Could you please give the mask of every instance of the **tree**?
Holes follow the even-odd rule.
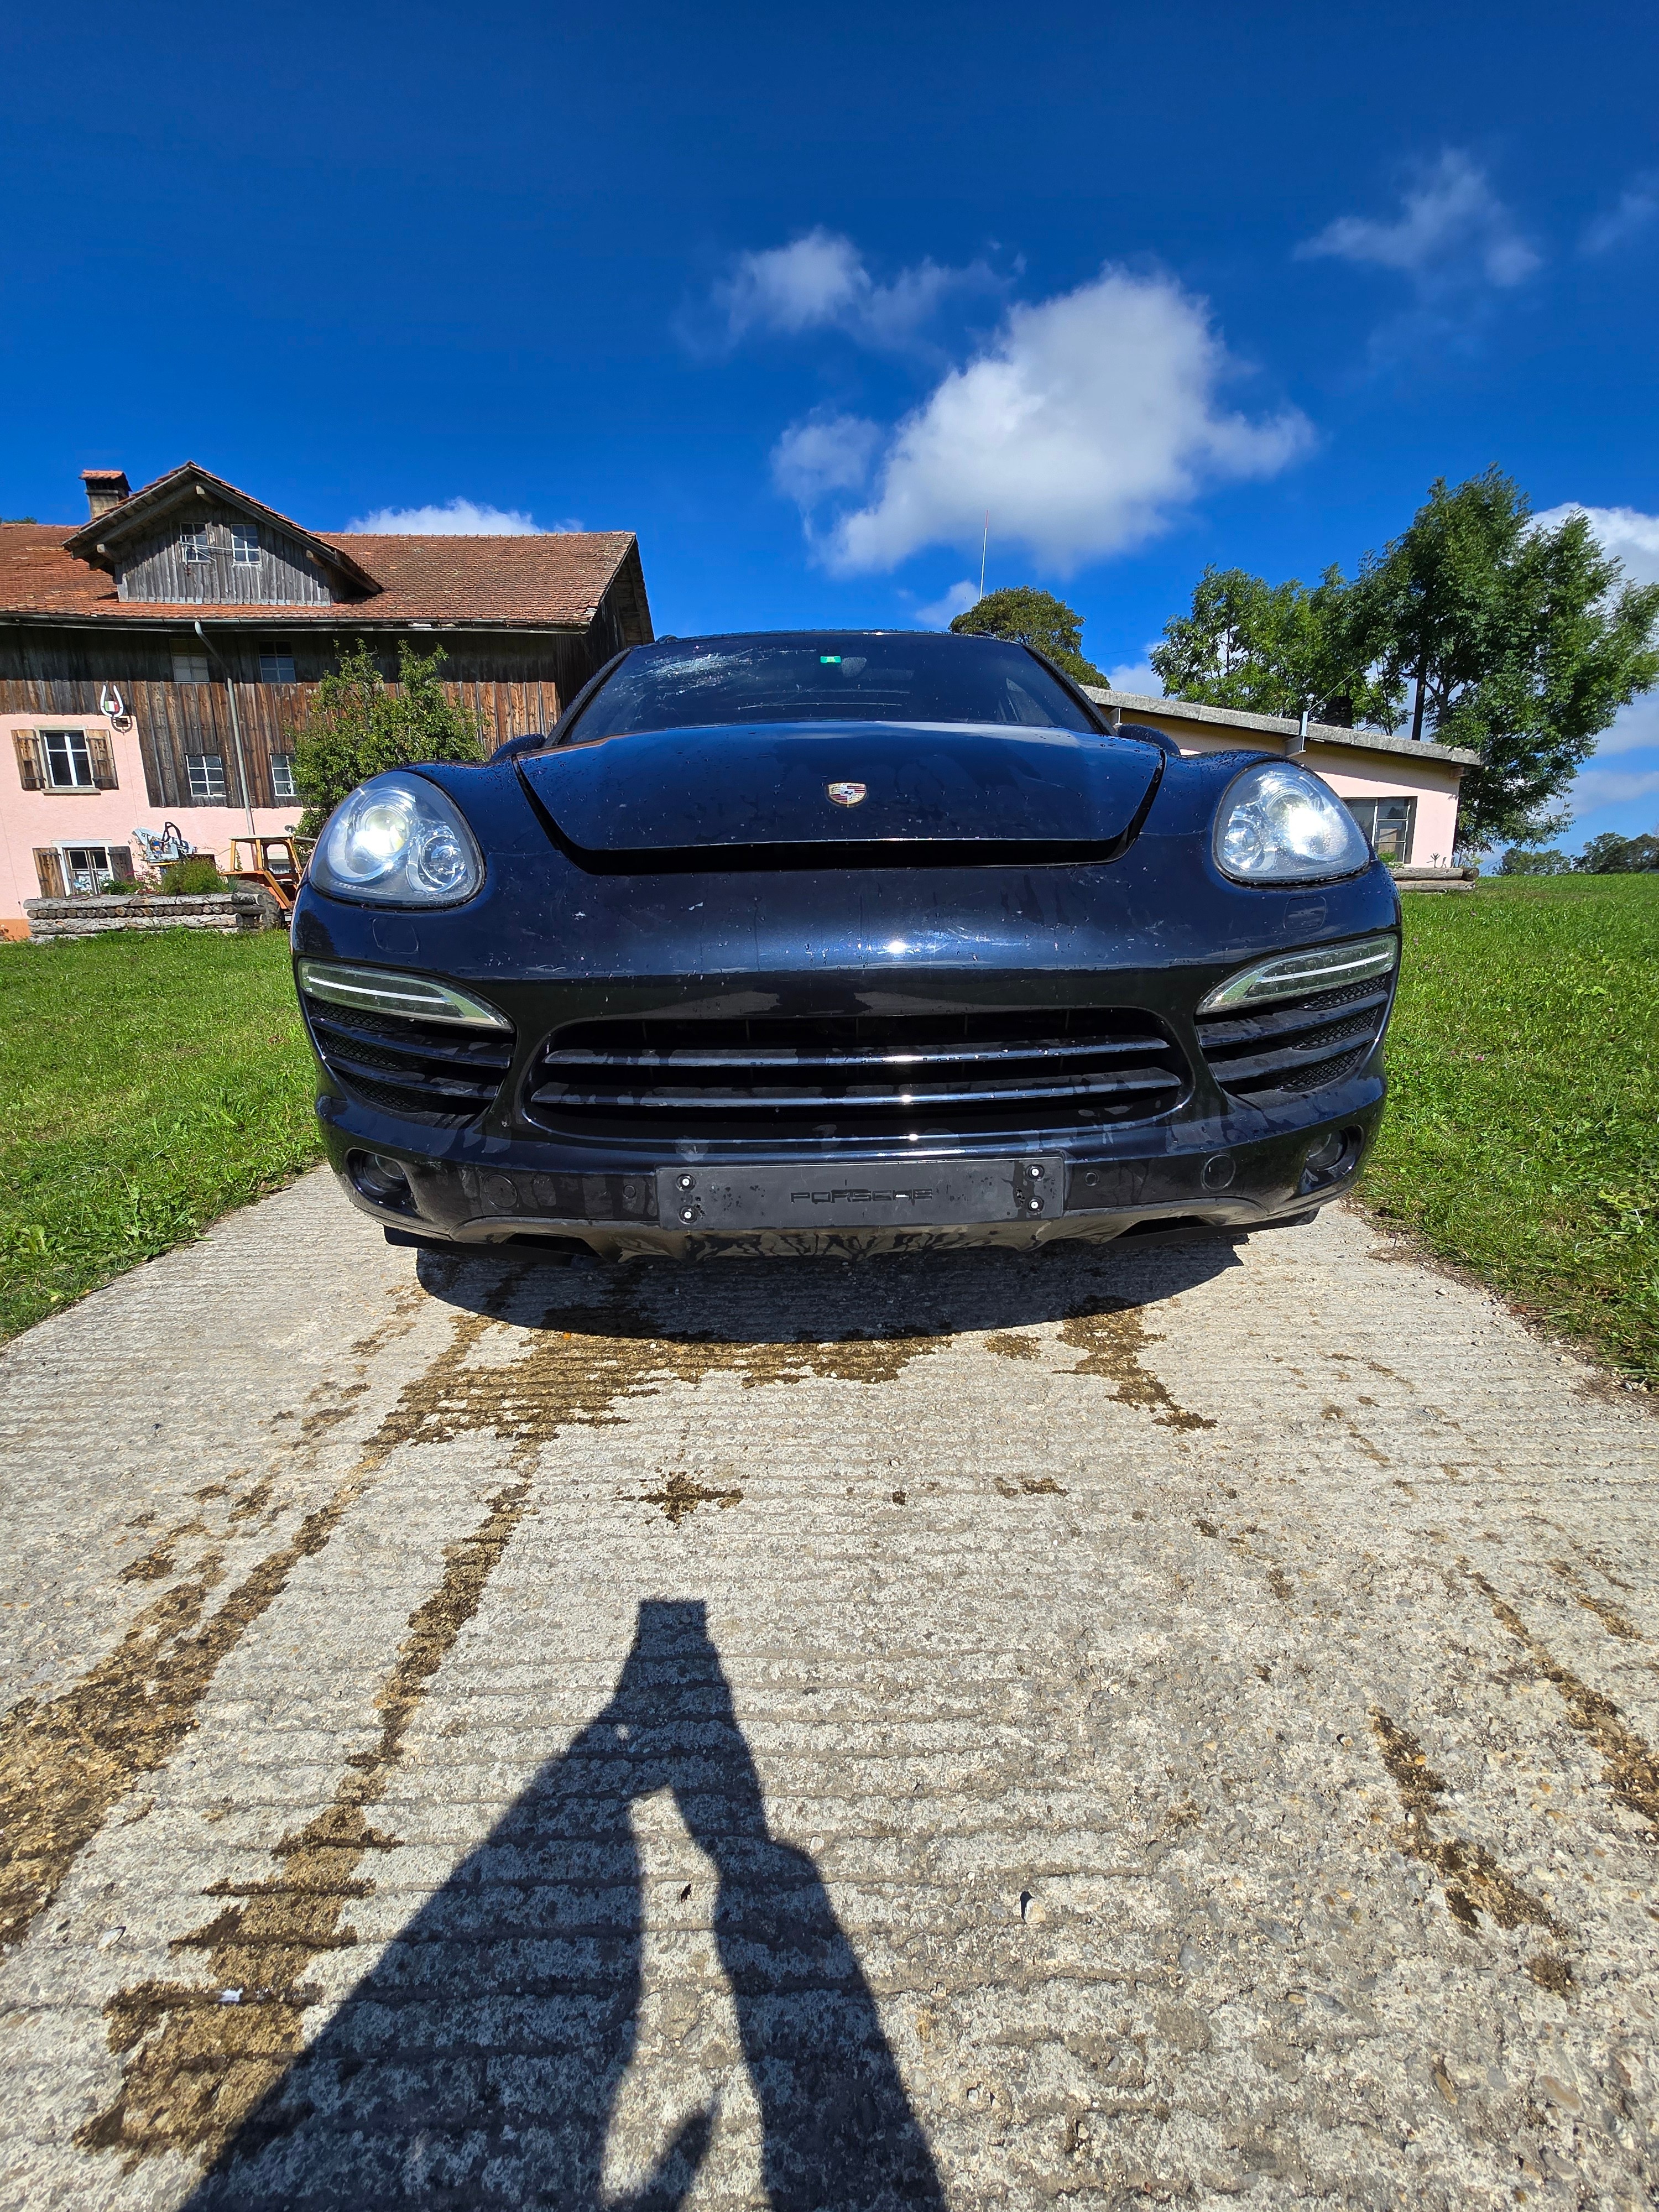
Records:
[[[1498,871],[1500,875],[1549,876],[1564,874],[1571,871],[1575,865],[1566,854],[1557,848],[1540,848],[1513,845],[1504,853]]]
[[[358,783],[386,769],[418,762],[477,762],[484,757],[478,730],[446,696],[437,672],[445,657],[441,647],[423,657],[400,641],[397,690],[389,688],[366,643],[360,641],[343,654],[338,670],[322,678],[312,696],[306,720],[295,734],[295,781],[305,807],[299,834],[315,836],[331,811]]]
[[[1477,751],[1480,762],[1465,773],[1461,795],[1460,841],[1476,850],[1538,830],[1540,812],[1563,793],[1620,708],[1659,679],[1659,586],[1625,585],[1620,563],[1601,552],[1583,515],[1572,515],[1550,531],[1534,524],[1529,502],[1512,480],[1494,468],[1450,489],[1438,479],[1408,529],[1378,556],[1368,556],[1351,595],[1352,634],[1386,688],[1412,692],[1412,735]]]
[[[1106,688],[1106,677],[1081,655],[1082,617],[1054,595],[1030,587],[1009,587],[993,592],[953,619],[949,628],[956,634],[994,635],[1030,647],[1050,658],[1074,683]]]
[[[1359,721],[1393,726],[1403,693],[1398,679],[1382,681],[1370,667],[1369,641],[1358,630],[1352,591],[1334,565],[1311,591],[1293,579],[1275,586],[1244,570],[1206,568],[1194,590],[1190,614],[1170,620],[1150,659],[1169,696],[1214,706],[1284,717],[1299,717],[1305,705],[1315,720],[1351,728]]]
[[[1599,874],[1659,871],[1659,834],[1641,836],[1627,839],[1609,831],[1591,840],[1572,866],[1580,872]]]

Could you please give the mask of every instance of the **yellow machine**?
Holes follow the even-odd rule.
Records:
[[[258,885],[269,890],[277,901],[284,915],[291,914],[313,841],[298,839],[290,835],[234,838],[232,842],[231,862],[225,872],[229,880]]]

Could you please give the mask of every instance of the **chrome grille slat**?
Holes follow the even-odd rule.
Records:
[[[921,1053],[842,1053],[755,1049],[745,1054],[746,1066],[852,1070],[866,1067],[883,1071],[903,1065],[987,1065],[1032,1058],[1037,1048],[1022,1045],[952,1050],[940,1048]],[[549,1048],[542,1063],[550,1068],[683,1072],[700,1067],[718,1069],[730,1065],[730,1054],[692,1049],[635,1053]],[[1039,1048],[1044,1058],[1085,1057],[1098,1058],[1145,1050],[1144,1038],[1117,1041],[1099,1040],[1084,1043],[1050,1042]]]
[[[592,1107],[610,1103],[670,1111],[730,1111],[743,1106],[822,1108],[827,1102],[848,1109],[902,1109],[916,1103],[915,1092],[781,1091],[764,1086],[750,1091],[650,1090],[633,1092],[580,1091],[548,1085],[531,1092],[532,1100],[538,1105]],[[1168,1073],[1130,1071],[1118,1078],[1043,1085],[999,1085],[980,1090],[951,1091],[929,1087],[923,1095],[927,1107],[1054,1102],[1069,1097],[1115,1097],[1168,1089]]]

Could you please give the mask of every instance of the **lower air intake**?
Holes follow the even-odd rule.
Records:
[[[477,1120],[494,1103],[512,1060],[514,1038],[506,1030],[475,1030],[455,1024],[422,1021],[340,1006],[304,994],[301,1000],[319,1052],[328,1071],[350,1094],[386,1113],[431,1125],[457,1127]]]
[[[1276,1004],[1245,1016],[1232,1012],[1197,1018],[1197,1030],[1206,1060],[1219,1086],[1236,1097],[1262,1107],[1336,1083],[1359,1068],[1373,1048],[1387,1016],[1391,983],[1364,981]]]
[[[581,1024],[555,1033],[537,1057],[527,1077],[524,1112],[532,1122],[561,1132],[646,1136],[667,1143],[684,1137],[808,1142],[995,1134],[1015,1139],[1149,1119],[1177,1106],[1188,1090],[1188,1070],[1177,1045],[1150,1016],[1127,1010],[980,1012],[947,1016],[875,1016],[715,1020],[651,1019]]]

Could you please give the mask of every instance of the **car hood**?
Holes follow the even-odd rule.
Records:
[[[834,860],[908,866],[997,860],[1111,859],[1138,828],[1162,770],[1163,753],[1145,742],[1054,731],[957,725],[840,722],[681,728],[596,740],[521,757],[517,766],[560,841],[599,865],[804,866]]]

